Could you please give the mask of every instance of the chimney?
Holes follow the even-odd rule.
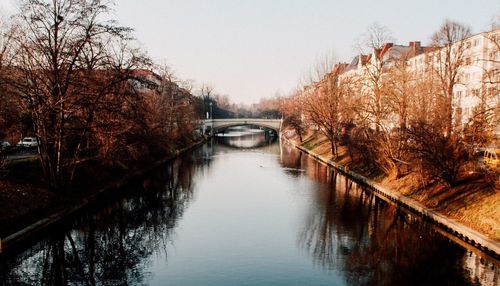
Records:
[[[418,52],[421,48],[421,42],[419,41],[412,41],[410,42],[409,43],[409,47],[411,47],[414,52]]]
[[[416,42],[409,42],[408,45],[410,48],[411,53],[415,56],[421,53],[422,52],[420,52],[422,48],[419,41],[414,41]]]
[[[377,52],[377,57],[384,55],[392,46],[393,48],[393,43],[385,43],[381,49],[382,50],[377,51],[378,53]]]

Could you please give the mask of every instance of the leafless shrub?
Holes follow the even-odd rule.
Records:
[[[415,162],[419,165],[428,179],[437,179],[441,180],[451,187],[456,186],[459,180],[459,176],[465,164],[469,159],[469,153],[460,136],[448,136],[440,129],[428,124],[415,122],[408,130],[409,139],[410,139],[409,149]]]

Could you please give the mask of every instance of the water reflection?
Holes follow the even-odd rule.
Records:
[[[228,128],[216,134],[217,141],[220,143],[230,147],[241,148],[254,148],[272,144],[277,138],[274,132],[266,129],[262,129],[250,126],[237,126]]]
[[[437,232],[433,226],[391,204],[386,203],[331,169],[308,158],[303,158],[300,165],[306,166],[307,176],[319,182],[313,193],[312,205],[304,221],[303,228],[298,235],[298,244],[312,256],[314,263],[329,272],[339,272],[344,274],[348,285],[499,285],[499,275],[498,262],[491,260],[487,261],[475,253],[465,250]],[[292,164],[298,161],[287,161]]]
[[[222,136],[159,170],[145,179],[130,185],[124,198],[95,207],[70,225],[62,227],[31,247],[19,253],[0,258],[0,285],[270,285],[499,285],[498,262],[465,249],[438,233],[433,227],[387,203],[289,145],[275,143],[262,132],[255,130],[254,134],[240,134],[242,138]]]
[[[186,157],[172,163],[153,174],[141,183],[129,187],[134,189],[123,199],[96,210],[92,210],[75,222],[75,227],[66,232],[58,232],[11,259],[1,259],[1,285],[136,285],[142,284],[149,279],[146,268],[153,253],[161,253],[166,256],[166,249],[171,237],[174,227],[193,195],[192,175],[194,166],[192,158]]]

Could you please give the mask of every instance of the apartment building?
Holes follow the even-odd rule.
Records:
[[[463,62],[460,67],[457,83],[453,86],[454,100],[453,104],[455,121],[461,124],[467,124],[472,118],[474,109],[482,102],[486,104],[488,108],[499,108],[500,100],[500,92],[499,88],[500,78],[500,29],[493,30],[476,34],[464,40],[466,43],[456,43],[455,46],[459,45],[463,50]],[[442,50],[438,49],[436,50],[420,54],[408,59],[408,65],[413,72],[417,75],[423,76],[433,72],[440,63],[435,59]],[[453,50],[460,47],[452,47]]]
[[[452,46],[451,51],[455,52],[460,48],[463,52],[459,70],[457,83],[453,87],[453,121],[457,124],[466,124],[471,121],[474,109],[482,103],[486,104],[487,108],[492,109],[497,117],[495,122],[500,122],[500,27],[489,31],[476,34]],[[413,73],[416,79],[429,76],[436,76],[436,71],[442,64],[440,58],[444,52],[444,48],[428,47],[422,46],[420,42],[414,41],[404,45],[396,45],[392,43],[386,43],[379,49],[375,49],[369,54],[356,56],[349,64],[339,64],[333,69],[337,69],[342,66],[342,77],[356,78],[361,96],[371,97],[375,91],[373,80],[376,77],[383,78],[387,71],[394,67],[395,63],[405,61],[407,70]],[[397,118],[392,114],[386,114],[382,124],[389,128],[397,126]],[[326,74],[324,79],[306,88],[306,91],[321,90],[321,86],[328,82]],[[374,101],[366,100],[367,104],[374,104]],[[500,134],[500,127],[497,127],[497,134]]]

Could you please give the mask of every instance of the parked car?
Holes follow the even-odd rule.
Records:
[[[10,149],[11,146],[9,142],[5,141],[0,141],[0,152],[5,151],[9,149]]]
[[[499,149],[490,148],[485,150],[483,157],[484,162],[486,166],[494,169],[500,167],[500,149]]]
[[[31,148],[36,147],[38,146],[38,142],[36,137],[24,137],[17,143],[17,147],[26,148]]]

